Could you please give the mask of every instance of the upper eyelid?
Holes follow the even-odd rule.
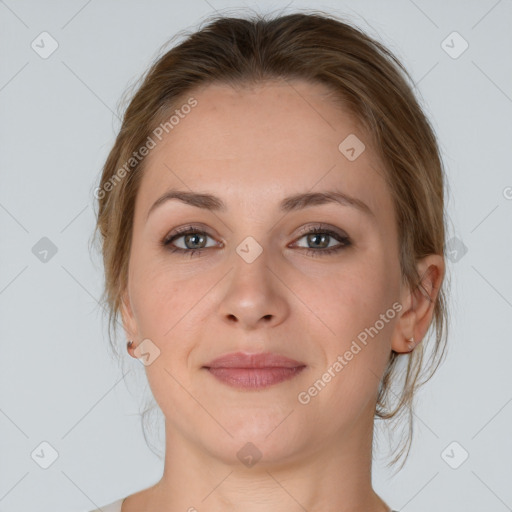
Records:
[[[337,232],[337,228],[322,224],[315,224],[306,226],[300,229],[300,231],[295,238],[293,243],[295,243],[303,237],[315,232],[315,230],[321,233],[326,233],[332,237],[338,237],[342,240],[338,240],[338,242],[342,243],[344,239],[350,240],[350,237],[341,229],[342,233]],[[169,244],[177,239],[178,239],[191,233],[201,233],[213,239],[215,236],[208,233],[205,229],[200,226],[185,226],[180,228],[174,233],[166,235],[163,240],[164,244]],[[222,245],[225,242],[221,241]]]
[[[175,229],[168,233],[164,238],[170,238],[174,236],[187,234],[190,232],[198,232],[206,234],[209,236],[215,236],[208,233],[207,229],[199,225],[185,225]],[[332,231],[340,236],[348,236],[343,229],[339,228],[333,227],[325,223],[318,223],[311,225],[307,225],[301,228],[299,234],[301,235],[315,229],[320,229],[328,231]],[[342,231],[338,234],[337,231]]]

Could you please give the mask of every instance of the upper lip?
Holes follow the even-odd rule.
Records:
[[[269,352],[258,353],[233,352],[221,356],[211,361],[204,366],[207,368],[272,368],[270,367],[291,368],[305,366],[305,364],[281,355]]]

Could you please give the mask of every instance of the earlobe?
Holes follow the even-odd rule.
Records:
[[[392,336],[392,350],[399,353],[410,353],[422,341],[428,330],[432,320],[437,297],[444,275],[444,258],[439,255],[429,255],[418,262],[418,271],[420,279],[416,286],[411,292],[408,288],[408,298],[402,303],[405,309],[398,321]]]
[[[418,343],[419,342],[415,341],[414,337],[410,337],[412,338],[408,340],[407,343],[409,350],[409,352],[413,350],[415,350],[414,349]]]
[[[421,340],[415,333],[415,326],[417,322],[417,315],[412,306],[404,305],[404,307],[408,308],[401,316],[396,324],[395,329],[392,335],[392,350],[398,353],[409,353],[414,349]]]
[[[123,327],[125,331],[126,337],[129,339],[137,339],[137,333],[136,324],[131,305],[127,290],[122,294],[120,312],[121,312]]]

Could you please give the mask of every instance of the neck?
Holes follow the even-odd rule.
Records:
[[[160,509],[170,511],[174,510],[219,512],[229,510],[243,510],[247,512],[262,512],[270,509],[276,512],[286,512],[303,509],[309,512],[389,512],[390,508],[384,502],[373,490],[371,482],[371,453],[373,434],[373,408],[363,421],[361,417],[349,428],[340,433],[335,439],[321,439],[313,446],[309,446],[295,454],[275,460],[264,456],[251,467],[244,467],[236,457],[219,460],[196,442],[177,431],[171,423],[166,422],[166,451],[164,472],[162,478],[153,488],[145,509],[149,511]],[[242,446],[244,442],[236,442],[236,447]],[[236,454],[238,448],[234,447],[232,453]]]

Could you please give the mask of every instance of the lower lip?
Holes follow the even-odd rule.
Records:
[[[213,368],[207,368],[212,375],[222,382],[235,388],[250,389],[262,389],[293,378],[299,374],[305,367],[299,367],[287,368],[283,367],[263,368],[227,368],[223,367]]]

